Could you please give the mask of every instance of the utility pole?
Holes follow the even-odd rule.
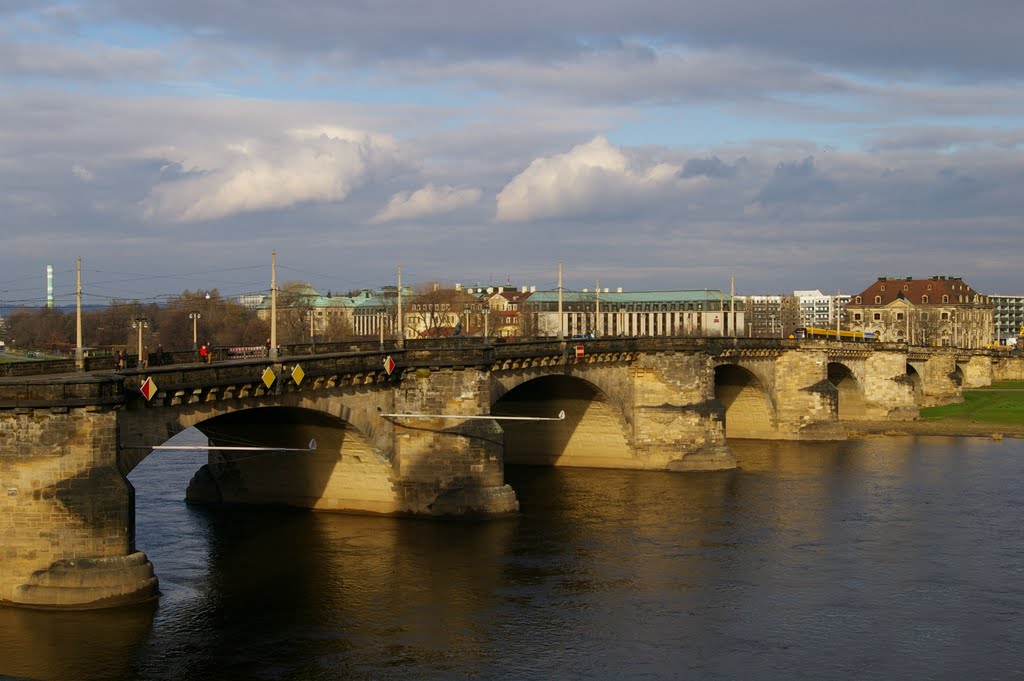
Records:
[[[310,308],[309,312],[310,318],[310,331],[311,347],[311,351],[315,353],[315,334],[314,330],[315,312],[314,308]]]
[[[397,270],[397,335],[397,348],[404,348],[404,322],[402,308],[402,286],[401,267],[399,263]]]
[[[836,322],[837,340],[841,339],[840,338],[841,326],[841,289],[837,289],[836,306]]]
[[[726,309],[724,305],[724,293],[720,290],[720,313],[722,318],[721,321],[720,335],[724,337],[726,336],[728,324],[728,318],[726,315]]]
[[[193,350],[196,350],[198,346],[197,341],[197,322],[201,317],[200,311],[192,311],[189,313],[189,317],[193,322]]]
[[[274,360],[278,360],[277,327],[277,294],[276,271],[276,250],[272,250],[272,271],[271,294],[271,319],[270,358]]]
[[[76,368],[81,371],[84,370],[84,353],[82,323],[82,296],[81,273],[81,256],[77,257],[77,284],[76,307]]]
[[[143,368],[143,329],[148,326],[148,319],[145,317],[137,317],[133,319],[132,327],[137,329],[138,335],[138,352],[137,356],[138,360],[137,365],[139,368]]]
[[[735,291],[734,274],[731,273],[730,278],[730,306],[731,322],[730,326],[733,336],[737,336],[739,335],[736,331],[735,297]]]
[[[910,328],[911,306],[908,305],[908,309],[905,313],[905,341],[909,346],[911,343]]]
[[[558,331],[557,338],[561,341],[564,337],[562,313],[563,315],[563,291],[562,268],[562,259],[559,260],[558,277],[558,305],[557,309],[558,319]]]
[[[595,279],[595,310],[594,333],[595,338],[600,336],[599,327],[600,329],[600,286],[599,279]]]

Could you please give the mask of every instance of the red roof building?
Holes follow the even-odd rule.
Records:
[[[968,348],[981,347],[992,342],[994,330],[993,306],[988,296],[978,293],[959,276],[934,276],[926,279],[880,277],[864,291],[852,297],[846,308],[847,319],[851,329],[874,333],[877,340],[885,342],[904,342],[917,345],[955,346]]]

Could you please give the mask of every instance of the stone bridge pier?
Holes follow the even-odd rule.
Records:
[[[514,491],[504,481],[503,431],[490,416],[488,371],[468,367],[433,370],[423,368],[406,372],[395,394],[395,413],[429,417],[388,416],[394,423],[393,458],[403,504],[408,513],[427,515],[505,514],[519,511]],[[459,416],[476,417],[462,420]]]
[[[906,357],[907,375],[912,384],[917,406],[922,407],[935,406],[962,401],[961,389],[964,383],[973,383],[980,377],[980,370],[973,366],[966,377],[962,367],[958,362],[956,350],[943,348],[910,348]],[[979,359],[990,364],[988,356]]]
[[[26,381],[17,388],[16,399],[0,406],[0,513],[2,540],[0,559],[0,602],[37,607],[97,608],[147,600],[157,596],[157,580],[147,556],[135,550],[134,489],[117,468],[118,440],[117,410],[125,398],[121,377],[89,375],[69,379]]]

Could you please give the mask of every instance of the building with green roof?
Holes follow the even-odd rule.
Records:
[[[715,289],[692,290],[621,292],[604,289],[599,291],[561,291],[561,320],[559,320],[559,295],[557,290],[539,291],[529,294],[524,313],[531,319],[523,325],[534,330],[534,335],[551,337],[590,334],[601,336],[719,336],[742,335],[745,328],[744,306],[741,300]]]

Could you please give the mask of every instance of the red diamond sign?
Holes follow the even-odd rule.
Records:
[[[151,377],[147,377],[140,389],[143,396],[148,401],[157,393],[157,386]]]
[[[383,366],[386,373],[390,376],[394,370],[396,366],[395,362],[390,355],[384,360]]]

